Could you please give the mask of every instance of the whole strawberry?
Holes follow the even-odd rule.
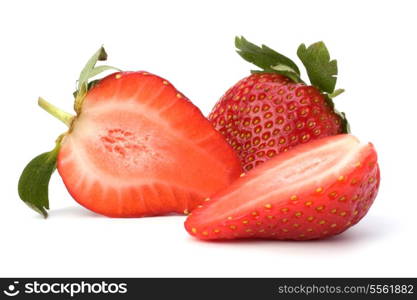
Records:
[[[246,171],[282,152],[286,151],[299,144],[324,137],[349,132],[348,124],[344,114],[335,111],[332,99],[344,91],[340,89],[335,91],[337,69],[337,60],[331,60],[327,48],[323,42],[319,42],[307,47],[302,43],[299,47],[297,53],[305,67],[312,85],[307,85],[300,79],[300,70],[293,61],[264,45],[259,47],[249,42],[244,37],[236,37],[235,44],[241,57],[262,69],[258,71],[252,71],[253,74],[241,80],[227,91],[218,102],[209,116],[211,123],[218,131],[224,135],[228,143],[237,151],[243,167]]]

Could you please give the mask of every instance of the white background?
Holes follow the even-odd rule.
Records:
[[[417,104],[416,91],[417,20],[413,1],[208,1],[204,4],[200,1],[2,1],[0,5],[0,81],[1,93],[0,138],[1,142],[0,175],[0,276],[417,276],[417,261],[416,129]],[[234,35],[243,35],[257,43],[264,43],[295,59],[296,48],[302,42],[325,41],[333,57],[338,59],[340,77],[337,84],[347,92],[336,99],[337,108],[347,113],[353,132],[363,140],[373,141],[378,151],[381,165],[382,183],[376,202],[362,222],[344,234],[324,241],[304,242],[285,242],[275,241],[216,243],[199,242],[190,237],[183,228],[184,216],[137,219],[110,219],[95,215],[77,205],[70,197],[57,173],[53,176],[50,186],[51,215],[46,221],[29,209],[18,199],[17,184],[20,173],[28,161],[36,155],[52,148],[55,138],[65,130],[64,126],[37,107],[36,100],[39,95],[69,111],[72,106],[72,92],[80,70],[88,58],[103,43],[109,54],[109,63],[125,70],[147,70],[167,78],[207,114],[225,90],[248,73],[251,67],[234,52]]]

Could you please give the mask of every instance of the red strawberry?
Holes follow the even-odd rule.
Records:
[[[375,199],[379,186],[380,178],[376,152],[371,144],[362,144],[353,136],[344,134],[325,138],[298,146],[283,154],[279,155],[246,174],[193,211],[185,222],[185,227],[190,234],[198,238],[212,240],[217,239],[256,238],[290,240],[299,240],[318,239],[341,233],[362,219]]]
[[[343,90],[334,90],[336,82],[337,66],[335,59],[329,62],[329,55],[325,46],[322,42],[314,44],[307,48],[302,44],[297,52],[306,67],[313,86],[307,86],[299,77],[300,72],[294,62],[271,49],[266,46],[258,47],[243,38],[236,38],[236,45],[239,55],[263,69],[241,80],[231,88],[225,94],[218,102],[209,116],[210,121],[217,130],[224,135],[229,144],[237,151],[244,169],[249,170],[279,153],[284,152],[301,143],[305,143],[319,138],[348,132],[347,124],[344,114],[340,114],[335,110],[331,98],[341,93]]]
[[[68,190],[77,202],[89,209],[100,214],[113,217],[136,217],[165,214],[171,212],[186,213],[202,202],[204,198],[225,187],[238,177],[241,172],[239,161],[234,152],[219,133],[215,131],[196,106],[164,79],[146,72],[120,72],[109,75],[95,84],[75,106],[78,115],[70,120],[70,129],[58,142],[57,168]],[[41,99],[41,104],[48,109],[49,105]],[[78,90],[77,99],[82,90]]]

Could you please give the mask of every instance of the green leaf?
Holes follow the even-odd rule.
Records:
[[[343,112],[337,112],[335,109],[336,113],[337,113],[341,116],[342,122],[342,133],[347,133],[347,134],[351,133],[351,130],[350,125],[346,117],[346,114]]]
[[[91,74],[95,66],[98,61],[103,61],[107,59],[107,54],[103,46],[98,49],[94,54],[88,61],[82,70],[79,77],[78,82],[78,86],[75,96],[74,109],[78,115],[81,111],[82,104],[88,90],[88,80],[92,77]]]
[[[82,70],[79,77],[78,84],[78,88],[80,89],[82,84],[86,83],[91,76],[90,75],[90,74],[98,61],[105,61],[107,58],[107,54],[103,46],[98,50],[97,50],[94,54],[88,61],[85,66]]]
[[[120,69],[105,65],[95,67],[98,61],[103,61],[107,59],[107,54],[102,46],[100,49],[96,51],[94,55],[90,58],[81,72],[78,80],[78,84],[77,91],[72,94],[75,96],[74,109],[78,115],[81,111],[82,104],[87,93],[90,87],[88,81],[93,77],[105,71],[110,70],[115,70],[120,71]]]
[[[334,98],[338,96],[344,92],[346,90],[342,89],[337,89],[332,93],[327,95],[329,96],[329,97],[333,99]]]
[[[287,66],[280,64],[279,65],[273,66],[271,66],[271,69],[277,73],[278,73],[285,76],[290,78],[291,79],[295,82],[302,82],[301,78],[299,76],[294,70]]]
[[[100,66],[94,67],[90,72],[87,77],[87,80],[103,72],[108,70],[112,70],[121,71],[120,69],[110,66],[106,65],[102,65]]]
[[[55,171],[57,158],[60,146],[59,142],[57,142],[57,146],[50,152],[46,152],[32,159],[24,169],[19,180],[18,187],[18,192],[21,199],[31,208],[41,214],[46,218],[47,217],[47,213],[46,209],[49,209],[48,186],[52,173]]]
[[[87,87],[85,92],[87,92],[93,87],[100,82],[99,78],[98,80],[94,80],[89,82],[87,85]],[[79,91],[77,90],[73,92],[74,99],[75,98],[76,98],[78,94]]]
[[[331,109],[334,113],[340,117],[342,133],[350,133],[350,125],[348,121],[344,112],[339,112],[335,107],[333,100],[330,96],[329,94],[324,94],[324,98],[327,104]],[[333,93],[335,93],[340,90],[337,90]],[[342,90],[341,90],[340,93],[344,91]]]
[[[329,94],[333,93],[336,84],[337,76],[337,60],[330,60],[330,55],[324,43],[322,42],[318,42],[306,47],[304,43],[300,45],[297,51],[298,56],[304,65],[307,71],[308,76],[312,85],[316,86],[320,91],[329,93]]]
[[[280,66],[280,68],[285,68],[290,71],[296,75],[297,82],[301,81],[300,77],[299,79],[300,72],[296,64],[292,60],[285,56],[277,52],[265,45],[263,45],[260,47],[248,41],[243,37],[235,37],[235,45],[237,49],[237,53],[244,59],[249,62],[254,64],[259,67],[265,71],[270,71],[280,73],[281,71],[271,68],[274,66]]]

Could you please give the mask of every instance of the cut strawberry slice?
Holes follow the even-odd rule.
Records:
[[[302,240],[323,238],[340,233],[356,223],[365,215],[376,196],[380,180],[376,152],[371,144],[362,144],[352,135],[336,135],[299,146],[270,160],[264,164],[254,169],[217,194],[205,204],[200,206],[186,219],[185,226],[189,233],[201,239],[257,238]]]
[[[225,187],[240,174],[241,170],[237,156],[196,107],[167,81],[157,76],[144,72],[125,72],[113,74],[103,79],[89,91],[82,105],[82,111],[73,123],[71,130],[62,141],[57,164],[58,170],[68,190],[77,202],[93,211],[110,217],[133,217],[157,215],[173,212],[183,213],[191,210],[206,197]]]

